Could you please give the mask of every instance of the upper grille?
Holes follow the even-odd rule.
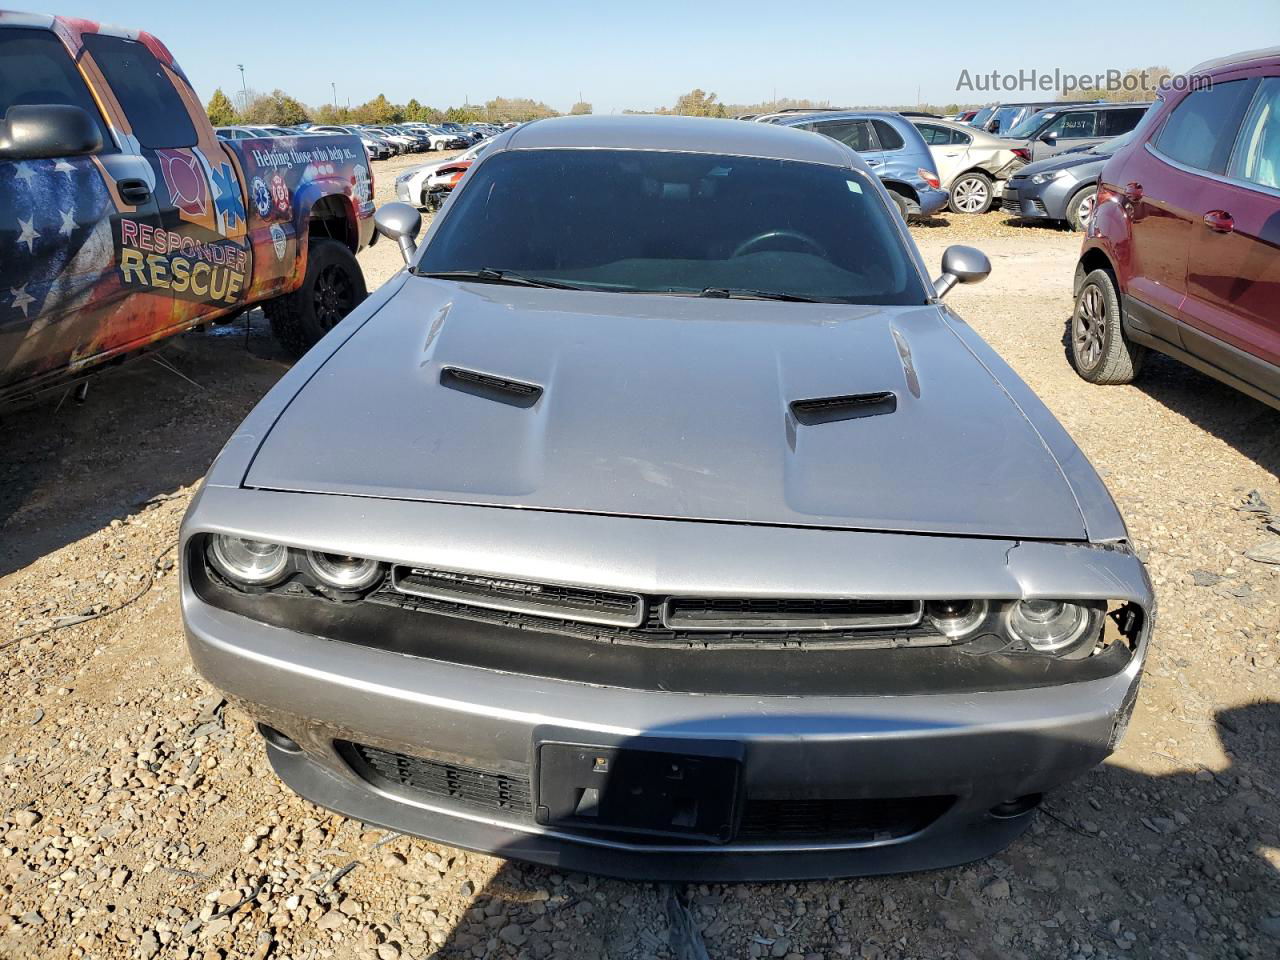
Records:
[[[369,600],[406,609],[494,624],[509,628],[557,633],[608,643],[681,648],[752,649],[848,646],[866,648],[945,645],[951,642],[922,621],[920,601],[857,599],[692,598],[632,595],[495,578],[471,577],[462,582],[427,576],[425,568],[395,568],[391,581],[370,595]]]
[[[638,595],[604,591],[442,570],[432,568],[396,567],[392,574],[393,587],[398,591],[420,597],[505,611],[533,613],[539,615],[579,620],[590,623],[639,626],[643,615],[643,603]]]
[[[845,599],[700,598],[673,598],[666,601],[663,616],[664,625],[669,629],[704,630],[809,630],[862,629],[914,626],[922,620],[922,602],[916,601]]]

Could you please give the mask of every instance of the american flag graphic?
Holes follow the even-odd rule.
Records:
[[[114,209],[101,172],[91,159],[73,158],[23,160],[0,163],[0,327],[13,329],[13,325],[28,322],[36,329],[88,303],[102,275],[111,270],[114,260],[109,215]],[[0,369],[9,358],[0,356]]]

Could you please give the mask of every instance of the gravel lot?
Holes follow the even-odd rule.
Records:
[[[1028,835],[996,858],[936,873],[853,881],[666,887],[560,874],[390,834],[327,813],[292,795],[272,776],[252,727],[193,673],[181,634],[172,546],[188,498],[225,437],[285,368],[258,310],[236,325],[177,339],[159,354],[99,377],[86,404],[54,401],[0,423],[0,770],[0,955],[7,957],[324,958],[524,957],[695,958],[1183,958],[1280,957],[1280,567],[1247,559],[1246,551],[1280,536],[1280,414],[1159,357],[1135,387],[1094,388],[1076,379],[1061,344],[1078,235],[1015,225],[992,213],[982,218],[944,217],[912,229],[931,265],[951,242],[972,242],[991,254],[995,270],[986,285],[956,290],[949,300],[1037,390],[1103,472],[1152,571],[1160,601],[1159,628],[1134,722],[1117,755],[1091,775],[1050,798]],[[384,241],[361,256],[372,288],[401,266],[395,246]],[[375,164],[379,200],[389,199],[395,171],[424,157]]]

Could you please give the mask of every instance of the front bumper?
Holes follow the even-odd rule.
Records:
[[[1006,186],[1001,203],[1001,211],[1027,219],[1041,219],[1062,220],[1066,218],[1066,204],[1068,199],[1081,183],[1073,177],[1067,177],[1034,185],[1028,177],[1022,176],[1011,179]]]
[[[267,749],[278,774],[301,795],[346,815],[450,844],[564,868],[656,879],[778,879],[896,872],[945,866],[989,855],[1010,842],[1030,822],[1030,809],[992,811],[1008,801],[1033,797],[1077,776],[1108,756],[1132,707],[1151,623],[1123,671],[1094,680],[1032,689],[936,694],[809,696],[665,692],[527,675],[380,650],[273,626],[204,603],[184,575],[182,605],[190,651],[199,671],[258,720],[286,736]],[[1050,589],[1066,597],[1111,595],[1153,609],[1150,586],[1139,562],[1127,551],[1076,545],[683,523],[255,491],[216,485],[217,463],[184,524],[182,553],[194,533],[222,532],[409,563],[661,593],[684,589],[717,596],[777,580],[779,568],[817,597],[847,590],[851,575],[868,595],[1016,596]],[[644,746],[655,738],[688,745],[729,744],[740,751],[743,808],[770,803],[782,827],[798,818],[820,826],[830,805],[879,802],[889,818],[869,831],[785,831],[722,843],[638,842],[628,836],[540,825],[533,814],[539,786],[535,744],[548,739],[605,747]],[[406,768],[427,764],[446,783],[463,783],[454,792],[373,776],[350,755],[352,744],[381,752]],[[509,802],[479,803],[464,784],[503,784]],[[939,796],[947,803],[924,811],[925,801]]]

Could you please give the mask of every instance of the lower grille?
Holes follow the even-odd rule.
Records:
[[[858,799],[838,798],[753,798],[748,795],[735,843],[757,844],[814,842],[837,843],[869,843],[900,838],[923,830],[947,810],[955,798],[944,796]],[[396,788],[427,798],[447,799],[474,808],[508,812],[517,818],[532,821],[530,776],[526,773],[499,772],[468,765],[421,758],[342,740],[335,745],[356,773],[376,786]],[[666,838],[648,842],[679,842]],[[643,843],[645,838],[637,836],[634,842]]]
[[[429,796],[453,800],[466,805],[495,810],[510,810],[527,814],[531,808],[529,777],[484,770],[469,766],[414,757],[361,744],[342,742],[337,746],[355,770],[375,785],[389,784],[407,788]]]

